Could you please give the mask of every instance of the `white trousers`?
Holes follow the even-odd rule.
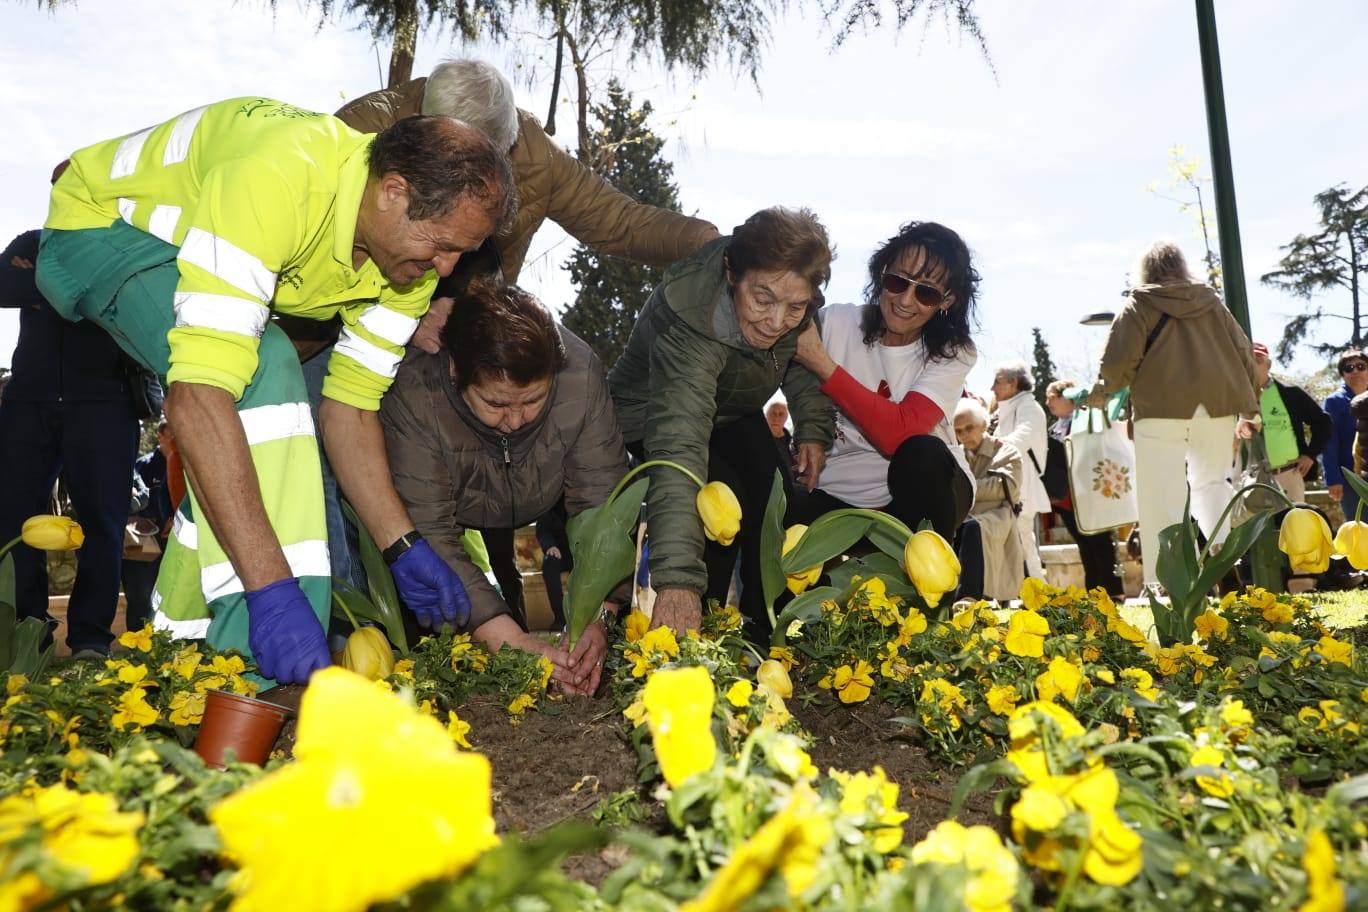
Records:
[[[1045,573],[1039,550],[1038,543],[1035,533],[1035,522],[1038,515],[1023,509],[1017,518],[1018,529],[1024,554],[1027,575],[1044,581]]]
[[[1235,416],[1210,417],[1200,404],[1192,419],[1143,419],[1135,421],[1133,427],[1136,461],[1136,491],[1138,502],[1144,583],[1157,583],[1155,571],[1159,531],[1181,521],[1189,489],[1191,493],[1191,513],[1207,539],[1220,543],[1228,534],[1228,524],[1217,531],[1214,527],[1234,493],[1230,480],[1234,461]]]

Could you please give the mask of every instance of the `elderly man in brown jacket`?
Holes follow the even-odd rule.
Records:
[[[430,75],[353,100],[336,112],[337,117],[361,132],[378,132],[404,117],[422,113],[459,117],[486,132],[499,148],[508,148],[519,197],[519,209],[513,221],[494,238],[505,282],[515,284],[533,237],[545,219],[553,220],[578,240],[602,254],[618,256],[649,265],[664,266],[690,255],[720,234],[712,223],[634,201],[554,143],[532,114],[514,107],[512,88],[505,77],[489,64],[474,60],[455,60],[442,63]]]

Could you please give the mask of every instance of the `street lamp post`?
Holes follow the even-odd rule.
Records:
[[[1195,0],[1202,68],[1220,247],[1222,260],[1222,279],[1225,303],[1247,334],[1251,332],[1241,248],[1218,44],[1213,0]]]

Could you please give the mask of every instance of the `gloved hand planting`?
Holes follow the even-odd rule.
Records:
[[[457,629],[466,626],[470,618],[471,607],[468,595],[458,575],[433,550],[426,540],[419,539],[393,562],[391,568],[399,594],[425,628],[435,628],[445,621]]]
[[[281,684],[305,684],[313,671],[329,666],[332,662],[327,647],[325,632],[301,588],[297,578],[287,578],[245,594],[249,619],[249,645],[263,676],[274,679]]]

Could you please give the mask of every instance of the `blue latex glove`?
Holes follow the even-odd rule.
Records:
[[[332,662],[327,647],[325,632],[301,588],[297,578],[287,578],[245,594],[249,618],[249,645],[263,676],[274,679],[281,684],[305,684],[313,671],[329,666]]]
[[[431,629],[445,622],[456,628],[466,627],[470,619],[471,607],[468,595],[458,575],[435,553],[426,540],[420,539],[390,566],[396,586],[405,603],[414,613],[422,626]]]

